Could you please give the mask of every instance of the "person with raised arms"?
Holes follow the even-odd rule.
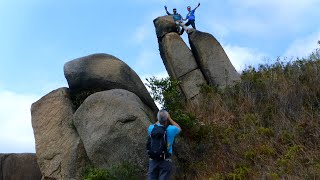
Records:
[[[184,25],[187,26],[191,25],[193,28],[194,29],[196,29],[195,22],[195,11],[200,5],[200,3],[198,3],[198,6],[194,9],[192,11],[190,6],[187,7],[188,13],[185,19],[183,19],[184,21],[187,20],[189,21]],[[184,31],[184,29],[182,29],[180,33],[182,35]]]

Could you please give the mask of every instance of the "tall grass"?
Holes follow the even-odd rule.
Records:
[[[235,86],[220,89],[206,85],[202,86],[203,102],[196,105],[186,102],[181,108],[176,108],[170,103],[165,106],[171,107],[172,116],[181,124],[184,131],[183,139],[188,142],[190,159],[187,166],[184,163],[185,174],[191,178],[206,179],[313,179],[320,178],[320,51],[316,50],[310,57],[287,63],[279,61],[271,65],[261,65],[257,68],[249,67],[242,72],[241,79]],[[170,94],[169,87],[166,94]],[[161,81],[170,81],[168,78]],[[166,102],[166,96],[163,101]]]

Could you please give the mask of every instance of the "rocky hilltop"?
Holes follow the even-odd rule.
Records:
[[[156,121],[155,115],[158,109],[143,83],[136,73],[123,61],[109,54],[94,54],[72,60],[64,64],[64,74],[70,87],[62,87],[52,91],[31,105],[32,124],[36,145],[36,157],[43,179],[80,179],[83,172],[87,167],[108,168],[116,166],[124,162],[135,164],[137,168],[142,169],[142,176],[144,176],[148,160],[145,148],[147,127]],[[221,87],[232,84],[239,79],[239,75],[235,70],[220,44],[211,34],[195,31],[189,34],[190,49],[177,33],[175,25],[170,16],[164,16],[154,20],[160,52],[164,64],[170,76],[175,79],[181,81],[180,87],[186,100],[199,100],[200,88],[201,84],[209,84]],[[181,149],[177,148],[178,155],[183,158],[183,152],[187,150],[186,145],[178,141]]]

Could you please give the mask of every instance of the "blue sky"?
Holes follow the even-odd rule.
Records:
[[[184,17],[187,12],[186,8],[189,4],[193,8],[201,1],[201,5],[196,12],[196,23],[198,30],[211,33],[219,40],[238,72],[247,65],[255,65],[260,63],[271,62],[278,57],[304,57],[317,47],[317,42],[320,38],[320,12],[320,0],[220,0],[216,1],[208,0],[197,1],[193,0],[119,0],[115,1],[93,0],[0,0],[0,124],[0,152],[35,152],[34,138],[31,124],[30,105],[44,95],[57,88],[67,86],[63,73],[63,66],[66,62],[76,58],[95,53],[106,53],[111,54],[121,59],[137,72],[142,79],[153,76],[162,77],[166,76],[165,68],[159,55],[157,42],[152,19],[165,14],[163,6],[167,5],[170,12],[174,6]],[[187,40],[186,33],[182,39]]]

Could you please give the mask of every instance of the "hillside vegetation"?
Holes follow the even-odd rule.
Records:
[[[306,179],[315,179],[320,178],[320,49],[318,49],[306,59],[298,59],[289,63],[284,63],[280,59],[270,65],[261,65],[257,68],[249,67],[241,73],[241,81],[234,86],[222,89],[205,85],[202,88],[203,101],[198,105],[188,103],[179,98],[178,82],[168,79],[159,79],[153,78],[147,79],[153,98],[170,111],[171,115],[183,128],[181,138],[187,145],[189,159],[180,156],[177,151],[178,165],[183,168],[182,174],[189,179]]]

